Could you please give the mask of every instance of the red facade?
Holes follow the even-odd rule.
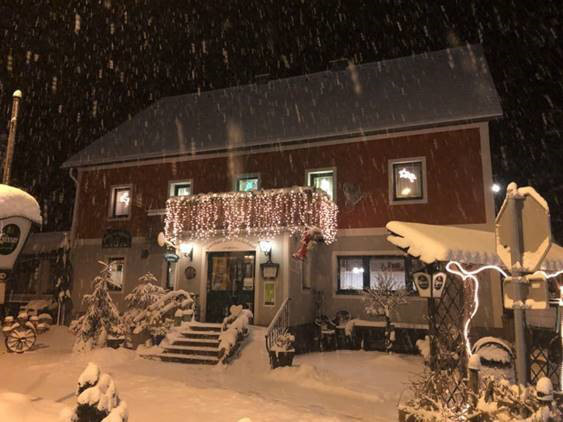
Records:
[[[446,225],[451,224],[478,224],[486,222],[482,156],[489,151],[481,151],[480,132],[478,128],[470,128],[387,138],[328,145],[312,145],[301,148],[209,158],[154,164],[143,164],[91,170],[85,169],[81,173],[76,226],[78,238],[101,238],[107,228],[127,228],[133,236],[147,236],[162,230],[161,217],[147,215],[148,210],[163,209],[168,195],[168,181],[192,179],[193,193],[233,191],[233,179],[237,174],[260,173],[261,187],[265,189],[305,185],[305,170],[331,167],[336,169],[336,199],[339,209],[338,225],[339,229],[381,227],[391,220],[398,220]],[[428,203],[393,205],[389,204],[389,185],[388,160],[422,156],[426,158]],[[133,184],[133,206],[130,218],[125,221],[111,221],[108,217],[111,186]],[[361,199],[354,205],[348,202],[344,188],[345,184],[361,194]]]

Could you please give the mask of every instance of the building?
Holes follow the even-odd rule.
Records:
[[[386,224],[392,220],[456,226],[478,230],[494,230],[494,211],[488,122],[502,116],[501,107],[481,46],[467,46],[379,62],[341,67],[308,75],[161,99],[63,163],[77,183],[72,231],[74,280],[73,300],[76,305],[99,270],[98,261],[110,262],[122,287],[111,293],[120,307],[140,276],[150,271],[167,287],[186,289],[200,296],[201,320],[219,321],[232,303],[252,307],[257,325],[268,325],[286,299],[291,298],[291,326],[309,325],[318,314],[334,315],[339,310],[348,310],[354,317],[367,318],[360,293],[379,274],[389,274],[398,282],[410,288],[414,260],[386,240]],[[483,313],[477,323],[494,328],[502,324],[501,292],[499,280],[480,289]],[[397,311],[405,326],[424,327],[427,302],[414,295]],[[308,237],[325,237],[308,252],[300,247]],[[159,233],[176,246],[176,250],[160,246],[156,240]],[[304,260],[292,259],[294,253],[307,254]],[[262,240],[269,240],[269,251],[260,247]],[[338,210],[335,229],[332,225],[336,204]]]

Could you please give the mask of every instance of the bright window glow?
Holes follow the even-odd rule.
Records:
[[[393,196],[394,200],[423,199],[422,168],[422,161],[412,161],[414,162],[402,163],[395,163],[392,165],[393,181]]]
[[[240,192],[247,192],[254,191],[258,190],[259,186],[259,178],[257,177],[241,177],[237,179],[237,191]]]
[[[308,175],[308,182],[309,186],[314,187],[323,191],[326,192],[330,199],[333,200],[334,196],[334,176],[333,171],[320,171],[318,172],[310,172]]]
[[[111,217],[117,218],[122,217],[128,217],[130,210],[131,199],[130,192],[130,188],[113,188],[112,193],[112,202]]]
[[[170,184],[169,196],[172,197],[187,196],[192,194],[192,185],[190,181],[182,181],[180,182],[175,182]]]
[[[352,268],[352,273],[357,274],[362,273],[364,272],[364,268],[357,267],[353,267],[355,268]]]

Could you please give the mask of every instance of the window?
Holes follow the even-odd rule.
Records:
[[[131,205],[131,187],[112,187],[110,218],[125,218],[129,217],[130,213]]]
[[[236,182],[235,190],[238,192],[246,192],[255,191],[260,189],[260,179],[258,175],[247,175],[245,176],[241,176],[237,177]]]
[[[191,180],[185,180],[183,181],[171,182],[169,185],[169,197],[187,196],[192,194],[192,184]]]
[[[398,289],[404,288],[411,290],[411,285],[408,275],[408,270],[409,262],[404,256],[338,256],[337,293],[342,294],[353,294],[358,293],[366,289],[375,287],[380,279],[390,280],[393,285]]]
[[[108,289],[115,292],[120,292],[123,290],[124,276],[125,258],[121,257],[109,257],[108,261],[110,269],[112,283],[109,284]]]
[[[334,170],[315,170],[307,172],[307,185],[314,188],[320,189],[327,193],[330,199],[334,200],[335,195]]]
[[[390,204],[409,203],[422,203],[426,202],[426,173],[425,158],[420,158],[401,160],[392,160],[389,162],[390,190]]]

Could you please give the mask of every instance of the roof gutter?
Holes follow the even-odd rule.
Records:
[[[79,205],[78,198],[79,198],[80,182],[79,184],[80,173],[77,168],[69,168],[69,176],[73,181],[75,185],[75,193],[73,213],[72,220],[70,236],[70,242],[71,252],[74,244],[77,228],[77,221]],[[76,172],[73,176],[73,169]]]

